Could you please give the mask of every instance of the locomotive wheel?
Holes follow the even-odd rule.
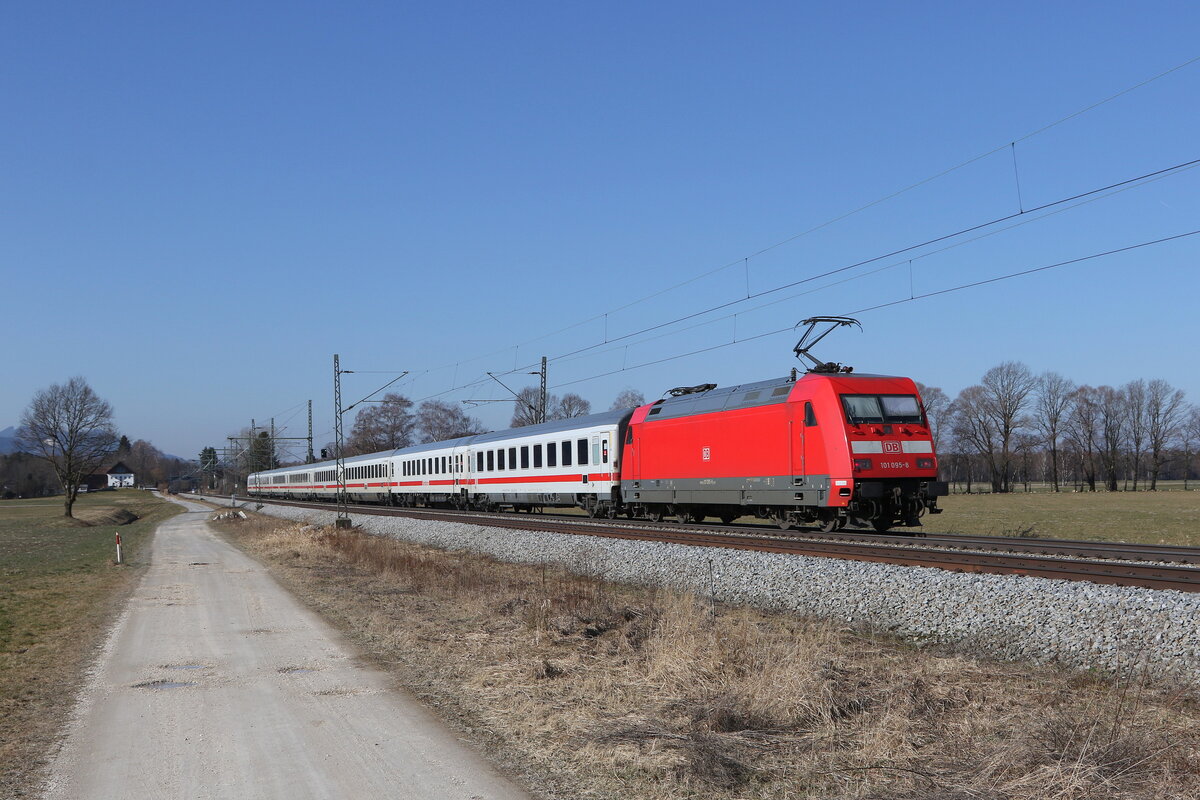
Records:
[[[848,523],[848,519],[844,517],[838,517],[837,519],[836,530],[842,530],[846,527]]]
[[[699,524],[703,522],[707,515],[700,511],[695,511],[690,514],[690,522],[695,524]]]
[[[891,527],[891,521],[882,518],[878,518],[872,521],[872,526],[876,532],[881,533],[887,532]]]
[[[738,515],[734,513],[723,513],[719,518],[723,524],[728,525],[732,523],[736,519]]]
[[[820,520],[819,525],[820,531],[824,533],[831,533],[840,528],[839,523],[839,518],[835,517],[831,517],[831,518]]]
[[[774,520],[780,529],[786,531],[791,529],[793,525],[793,521],[787,513],[783,512],[779,512],[774,516]]]
[[[691,521],[693,516],[692,512],[680,508],[676,510],[674,515],[677,522],[681,524],[685,524]]]
[[[658,506],[648,510],[647,515],[650,520],[656,522],[662,522],[666,515],[664,508],[660,506]]]

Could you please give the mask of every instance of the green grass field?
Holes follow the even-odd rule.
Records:
[[[86,662],[139,573],[148,540],[158,524],[183,509],[145,491],[131,489],[82,495],[74,508],[77,520],[64,519],[61,498],[0,501],[0,797],[26,797],[31,783],[57,731],[67,715]],[[127,565],[115,566],[115,533],[121,531]],[[115,524],[136,514],[137,520],[127,524]]]

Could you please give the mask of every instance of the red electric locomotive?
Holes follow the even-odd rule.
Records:
[[[815,367],[803,375],[720,389],[710,385],[674,390],[675,397],[637,408],[625,428],[620,468],[622,505],[629,514],[661,519],[669,514],[683,521],[715,516],[726,522],[746,514],[774,520],[785,529],[800,523],[815,523],[828,532],[854,522],[883,531],[895,525],[917,526],[924,512],[939,513],[935,499],[948,493],[946,483],[937,480],[937,464],[930,429],[914,382],[910,378],[853,374],[849,368],[812,360],[802,339],[795,352],[814,361]],[[810,334],[818,323],[854,324],[845,318],[808,319]]]

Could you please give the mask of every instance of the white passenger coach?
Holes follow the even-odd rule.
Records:
[[[597,516],[611,514],[619,485],[620,444],[633,408],[359,456],[344,458],[344,479],[349,500],[405,506],[448,506],[483,509],[507,507],[519,510],[553,506],[578,506]],[[248,477],[247,491],[250,496],[315,500],[335,500],[338,487],[336,460],[254,473]]]

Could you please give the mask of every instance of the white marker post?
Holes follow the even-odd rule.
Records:
[[[120,533],[119,530],[116,534],[116,564],[123,564],[122,555],[122,546]]]

